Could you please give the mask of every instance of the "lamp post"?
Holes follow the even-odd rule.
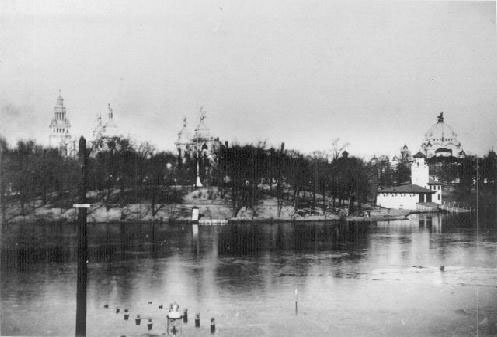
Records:
[[[197,142],[196,150],[197,154],[196,163],[196,181],[195,186],[198,188],[204,186],[201,184],[200,175],[200,165],[199,165],[201,153],[200,144],[200,123],[199,126],[196,130],[196,144]]]
[[[87,230],[86,225],[87,209],[90,205],[86,203],[86,193],[88,182],[88,155],[86,147],[86,141],[84,137],[81,137],[79,141],[79,156],[81,164],[81,173],[82,175],[80,183],[79,194],[80,204],[75,204],[74,207],[78,208],[78,241],[77,274],[76,322],[75,331],[75,337],[86,337],[86,307],[87,285],[87,260],[88,256],[87,247]]]

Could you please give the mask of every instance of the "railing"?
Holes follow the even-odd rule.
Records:
[[[440,209],[447,212],[455,213],[472,212],[473,210],[471,207],[462,203],[461,203],[453,201],[449,202],[444,202],[440,205]]]
[[[417,211],[426,212],[434,212],[439,210],[439,205],[437,204],[433,205],[419,204],[420,203],[416,204],[416,209]]]

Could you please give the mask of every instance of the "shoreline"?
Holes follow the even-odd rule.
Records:
[[[324,222],[367,222],[401,220],[406,220],[410,214],[437,214],[446,213],[447,210],[438,209],[412,210],[377,208],[366,211],[361,215],[351,215],[331,213],[327,211],[323,214],[317,215],[305,214],[297,215],[291,206],[284,206],[279,217],[277,206],[267,200],[256,207],[255,211],[248,209],[243,209],[239,212],[237,217],[233,216],[231,208],[226,203],[212,202],[201,202],[190,200],[184,200],[187,202],[174,204],[157,204],[154,213],[150,204],[105,205],[101,203],[94,204],[88,209],[87,218],[87,225],[113,223],[144,223],[192,224],[192,209],[199,208],[201,226],[214,226],[230,224],[255,223],[275,223],[296,222],[301,223]],[[6,225],[20,223],[29,224],[52,223],[72,223],[78,220],[78,212],[76,208],[56,207],[48,205],[33,204],[24,215],[20,215],[20,209],[15,207],[7,208],[7,214]]]
[[[197,224],[200,226],[219,226],[235,224],[254,223],[266,223],[273,224],[295,222],[302,223],[325,222],[331,222],[335,223],[342,222],[372,222],[381,221],[404,220],[408,220],[408,215],[377,216],[363,217],[355,216],[351,216],[343,218],[318,217],[306,218],[305,217],[299,218],[239,218],[217,219],[201,219],[197,221],[189,219],[173,218],[143,219],[105,220],[87,219],[87,225],[110,224],[155,224],[184,225],[190,225]],[[18,224],[46,224],[69,223],[74,223],[78,221],[77,219],[56,218],[48,217],[38,217],[34,218],[29,216],[19,216],[13,221],[7,221],[5,224],[6,226]],[[443,213],[441,212],[429,212],[432,213]]]

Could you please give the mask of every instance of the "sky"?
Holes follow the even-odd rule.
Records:
[[[62,1],[29,1],[3,0],[0,6],[0,132],[11,144],[20,139],[32,139],[48,145],[48,128],[60,88],[74,134],[90,137],[98,112],[105,113],[107,103],[111,103],[121,132],[140,141],[149,141],[159,149],[172,150],[185,115],[192,130],[198,122],[200,106],[207,112],[207,123],[213,135],[230,142],[253,143],[263,141],[276,146],[280,143],[306,153],[330,149],[333,138],[350,144],[346,150],[355,155],[396,154],[405,143],[413,152],[418,151],[424,135],[441,111],[458,135],[466,153],[484,154],[497,146],[497,75],[496,2],[325,1],[240,0]]]

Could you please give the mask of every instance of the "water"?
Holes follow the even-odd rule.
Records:
[[[497,335],[497,229],[495,218],[481,219],[478,233],[472,215],[446,216],[419,215],[407,220],[386,222],[345,224],[327,223],[238,225],[217,227],[201,227],[195,236],[190,226],[168,224],[126,225],[113,224],[89,225],[90,250],[88,295],[87,334],[91,336],[145,335],[148,331],[145,320],[137,327],[134,322],[135,315],[153,319],[152,335],[165,333],[165,311],[157,308],[175,301],[189,310],[189,320],[180,333],[186,336],[206,336],[210,334],[210,317],[216,318],[216,336],[444,336]],[[10,226],[3,234],[1,286],[1,335],[38,335],[57,336],[74,334],[76,301],[75,224],[45,224],[41,225]],[[201,312],[201,327],[197,330],[193,325],[195,312]],[[130,309],[130,321],[123,320],[123,308]],[[298,315],[295,311],[295,289],[298,289]],[[445,265],[445,272],[440,272],[439,265]],[[114,313],[117,306],[122,313]]]

